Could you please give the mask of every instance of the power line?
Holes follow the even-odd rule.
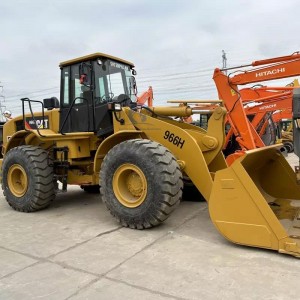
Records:
[[[51,90],[58,89],[60,88],[57,86],[55,87],[44,89],[42,89],[30,92],[24,92],[21,94],[11,95],[7,97],[7,99],[17,97],[21,97],[25,95],[29,95],[37,93]]]
[[[196,70],[183,72],[171,73],[163,74],[159,74],[159,72],[155,72],[155,75],[145,76],[140,76],[140,78],[146,78],[144,77],[148,78],[147,77],[153,78],[151,77],[156,78],[158,76],[175,76],[185,74],[201,73],[210,72],[211,70],[211,68],[205,68],[207,69]],[[165,69],[161,69],[164,71],[165,71]],[[153,74],[152,72],[151,74]]]
[[[150,76],[142,76],[137,79],[137,83],[141,88],[145,83],[150,84],[157,82],[165,83],[170,82],[169,86],[164,85],[159,87],[155,86],[155,95],[179,94],[184,93],[201,92],[213,90],[213,85],[208,84],[209,78],[207,78],[207,81],[202,79],[210,73],[211,69],[209,68],[206,69],[189,71],[185,72],[177,72],[165,74]],[[58,93],[60,89],[57,85],[56,87],[47,88],[35,90],[35,91],[19,93],[10,96],[6,98],[14,101],[10,107],[17,109],[20,109],[21,105],[16,104],[17,99],[14,98],[19,97],[23,97],[28,95],[32,95],[32,97],[41,97],[47,95],[48,97],[49,92]],[[201,78],[201,84],[197,85],[190,85],[187,83],[195,83],[195,78],[197,81],[197,78]],[[174,81],[181,81],[180,87]],[[175,85],[175,88],[171,87]]]

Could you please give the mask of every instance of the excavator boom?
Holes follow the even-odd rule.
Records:
[[[240,70],[241,73],[233,76],[229,79],[231,84],[241,85],[258,82],[290,77],[299,75],[300,65],[300,54],[297,52],[291,55],[279,57],[263,60],[255,61],[248,65],[231,68],[229,69],[239,69],[250,66],[255,67],[259,67],[249,70]]]
[[[268,59],[254,62],[248,65],[230,68],[226,70],[233,70],[232,74],[226,75],[223,70],[215,69],[213,78],[217,87],[219,98],[223,100],[228,113],[228,118],[231,128],[230,134],[234,134],[237,141],[241,148],[242,152],[248,150],[259,148],[265,145],[260,135],[257,131],[254,124],[248,119],[244,107],[245,101],[243,93],[238,86],[246,84],[295,76],[300,74],[300,55],[298,52],[291,55]],[[291,93],[287,94],[294,88],[287,87],[286,89],[278,90],[274,93],[278,92],[279,97],[291,97]],[[228,158],[231,163],[235,158],[241,156],[243,153],[233,153],[231,157]],[[270,101],[273,96],[270,98],[264,98],[268,96],[268,91],[266,91],[264,96],[261,96],[261,101]],[[254,94],[254,98],[258,99]],[[271,104],[268,105],[275,105],[275,103]]]

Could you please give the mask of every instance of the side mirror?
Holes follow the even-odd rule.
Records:
[[[43,99],[44,107],[45,108],[48,110],[52,110],[54,108],[59,108],[59,101],[56,97],[53,97],[49,98]]]
[[[137,86],[136,81],[134,76],[131,76],[130,80],[130,84],[132,87],[134,95],[137,97]]]
[[[79,76],[80,84],[85,85],[83,86],[91,87],[92,83],[92,68],[91,64],[83,62],[82,62],[79,67]]]

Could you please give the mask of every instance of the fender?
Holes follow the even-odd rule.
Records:
[[[111,149],[116,145],[124,141],[131,139],[142,138],[142,131],[136,130],[126,130],[124,131],[120,131],[110,136],[103,141],[98,148],[94,159],[94,173],[99,173],[100,169],[103,159],[105,156],[109,151]]]
[[[8,141],[5,146],[3,146],[2,152],[3,156],[5,154],[11,149],[18,146],[25,144],[25,138],[31,134],[33,135],[37,135],[35,133],[31,131],[21,130],[22,131],[18,131],[10,137],[9,137]]]

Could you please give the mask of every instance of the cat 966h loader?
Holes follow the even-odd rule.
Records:
[[[17,211],[31,212],[45,208],[54,200],[58,186],[65,191],[68,184],[79,185],[87,190],[101,187],[102,199],[110,212],[123,226],[139,229],[149,228],[163,222],[180,202],[183,185],[183,175],[190,179],[207,201],[212,222],[223,236],[234,243],[250,246],[271,249],[295,256],[300,256],[300,222],[299,217],[300,191],[295,174],[276,146],[251,150],[228,167],[221,151],[224,141],[224,119],[226,112],[224,108],[217,107],[210,118],[207,131],[195,126],[178,121],[175,117],[189,117],[200,109],[188,106],[138,107],[135,101],[135,72],[133,63],[111,56],[98,53],[61,63],[61,87],[60,104],[56,98],[44,99],[40,112],[35,114],[32,109],[33,100],[23,98],[23,115],[4,124],[1,166],[2,172],[2,189],[7,202]],[[29,107],[29,113],[24,113],[24,106]]]

